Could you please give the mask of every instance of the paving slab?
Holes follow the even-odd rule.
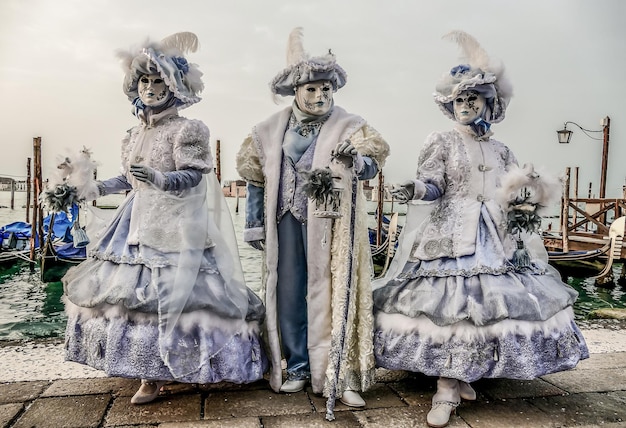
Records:
[[[595,369],[591,375],[588,371],[568,371],[551,374],[541,377],[546,381],[570,393],[591,392],[603,392],[619,390],[626,390],[626,370],[623,368],[613,368],[611,369]]]
[[[110,394],[128,396],[133,396],[140,384],[141,381],[121,378],[94,378],[92,379],[66,379],[53,381],[49,387],[41,394],[41,397],[104,394]]]
[[[156,426],[153,424],[148,425],[146,424],[136,425],[132,424],[134,425],[116,425],[115,428],[153,428]],[[159,424],[158,426],[160,427],[161,425]]]
[[[165,423],[157,425],[160,428],[263,428],[261,421],[258,417],[246,417],[242,418],[236,418],[216,420],[206,420],[190,422],[183,422]]]
[[[597,426],[601,426],[608,423],[620,423],[625,427],[626,415],[626,407],[622,401],[603,393],[582,393],[563,396],[541,397],[527,401],[531,404],[549,415],[552,420],[559,426],[577,426],[582,425]]]
[[[42,394],[44,390],[50,383],[46,381],[39,381],[35,382],[24,382],[6,383],[0,384],[0,404],[15,403],[23,402],[33,400]]]
[[[389,387],[393,389],[400,397],[404,402],[411,406],[430,408],[432,399],[436,389],[436,378],[431,378],[422,377],[418,378],[408,378],[399,382],[389,384]]]
[[[224,382],[204,384],[197,384],[196,386],[199,390],[207,392],[216,391],[237,391],[246,390],[265,389],[270,390],[269,381],[265,379],[263,379],[256,382],[245,384],[238,384],[230,382]]]
[[[161,395],[154,401],[150,403],[139,405],[131,405],[127,397],[116,397],[105,418],[105,427],[123,425],[154,424],[162,422],[176,422],[197,421],[201,419],[201,406],[202,402],[200,394],[195,394],[191,395],[177,395],[173,396]]]
[[[353,414],[363,428],[406,428],[427,427],[426,416],[430,408],[420,407],[410,407],[377,409],[367,410],[360,412],[356,412]],[[467,428],[468,426],[462,419],[454,415],[452,415],[448,426],[452,428]]]
[[[355,408],[344,405],[338,398],[335,402],[334,412],[338,412],[350,410],[357,410],[387,407],[402,407],[406,406],[399,395],[387,385],[378,383],[373,385],[371,389],[360,394],[367,404],[364,408]],[[327,399],[321,395],[314,394],[310,388],[307,391],[314,406],[316,412],[326,414]]]
[[[33,427],[50,428],[83,428],[98,427],[106,411],[111,397],[108,395],[92,395],[88,396],[62,397],[41,398],[34,401],[19,418],[12,428],[29,428]]]
[[[468,402],[463,402],[457,409],[457,413],[467,424],[473,428],[518,428],[522,427],[527,428],[553,428],[557,426],[550,416],[539,409],[533,406],[524,399],[501,399],[497,400]]]
[[[297,393],[285,394],[277,394],[270,390],[253,390],[251,391],[245,391],[233,392],[229,391],[221,393],[210,393],[205,401],[204,408],[204,419],[223,419],[260,416],[258,417],[284,415],[289,414],[312,413],[314,410],[308,395],[304,390]]]
[[[626,391],[610,391],[612,392],[608,392],[607,395],[608,396],[619,401],[621,401],[626,404]]]
[[[325,415],[321,413],[311,413],[290,415],[270,416],[262,418],[263,428],[292,428],[296,427],[319,428],[361,428],[361,426],[355,417],[351,412],[336,412],[334,421],[330,422],[325,419]]]
[[[580,361],[576,368],[573,370],[594,370],[600,368],[626,368],[626,352],[618,352],[614,353],[591,354],[590,358]]]
[[[15,417],[24,409],[24,405],[21,403],[12,403],[0,405],[0,427],[4,428],[8,427],[13,420],[17,418]]]
[[[478,398],[484,397],[493,400],[500,399],[529,398],[541,396],[563,395],[567,392],[541,379],[527,380],[499,379],[482,379],[472,384],[477,393]]]

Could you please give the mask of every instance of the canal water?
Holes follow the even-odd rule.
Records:
[[[66,319],[63,310],[61,282],[44,283],[40,281],[38,266],[31,271],[28,262],[21,262],[8,266],[0,266],[0,343],[11,341],[30,341],[63,337]],[[574,307],[577,320],[584,320],[592,309],[604,307],[622,308],[626,307],[626,293],[620,285],[606,289],[596,287],[592,279],[583,277],[565,276],[564,280],[579,292],[579,298]],[[260,253],[242,242],[242,234],[245,221],[245,199],[228,198],[236,234],[238,239],[240,255],[249,287],[256,291],[260,290],[261,266]],[[15,192],[15,208],[10,210],[10,192],[0,191],[0,226],[16,221],[25,221],[26,215],[25,203],[26,195],[22,192]],[[118,195],[111,195],[99,200],[100,205],[117,205],[123,199]],[[619,277],[622,266],[618,265],[614,267],[615,278]]]

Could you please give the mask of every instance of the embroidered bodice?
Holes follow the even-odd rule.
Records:
[[[500,184],[498,179],[516,159],[508,147],[494,139],[481,140],[455,129],[448,132],[436,132],[429,135],[424,147],[419,156],[417,178],[427,183],[434,184],[442,194],[430,216],[430,220],[414,250],[413,256],[423,260],[428,260],[440,257],[455,257],[474,253],[476,234],[481,206],[485,206],[497,225],[500,236],[504,239],[506,232],[506,224],[501,207],[494,199],[495,193]]]

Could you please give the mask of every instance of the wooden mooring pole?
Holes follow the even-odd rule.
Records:
[[[570,175],[571,169],[567,166],[566,170],[564,188],[562,202],[561,224],[562,244],[562,251],[566,253],[569,252],[569,244],[568,231],[569,221],[570,183]]]
[[[30,222],[30,212],[31,190],[31,159],[29,156],[27,159],[27,163],[26,192],[26,217],[25,222],[28,223]]]
[[[43,215],[38,203],[40,194],[42,190],[42,179],[41,156],[41,137],[33,137],[33,151],[35,176],[33,182],[33,200],[32,223],[30,246],[30,268],[31,272],[34,271],[36,256],[36,239],[37,237],[40,248],[43,243]]]
[[[12,210],[14,209],[15,201],[15,190],[16,184],[15,179],[12,179],[11,177],[11,182],[10,186],[11,186],[10,192],[11,190],[10,203],[10,209]]]

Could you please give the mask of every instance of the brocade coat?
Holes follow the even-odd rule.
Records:
[[[328,382],[338,363],[337,341],[345,307],[350,249],[350,213],[352,208],[349,176],[343,176],[347,190],[342,193],[341,206],[342,217],[336,220],[314,217],[315,203],[311,200],[308,205],[307,227],[308,281],[307,289],[308,313],[308,348],[313,392],[327,394]],[[277,313],[276,294],[278,257],[277,204],[279,197],[283,138],[293,109],[289,106],[255,126],[242,145],[237,158],[238,173],[247,181],[265,189],[265,254],[262,278],[266,305],[266,323],[272,368],[270,383],[273,390],[278,391],[282,383],[281,358]],[[374,362],[372,345],[373,323],[371,285],[371,257],[367,227],[367,211],[360,181],[357,186],[354,256],[353,284],[348,311],[348,329],[345,336],[348,350],[341,369],[339,391],[348,383],[360,390],[367,390],[373,380]],[[334,106],[333,112],[321,128],[316,144],[312,169],[327,167],[331,160],[331,153],[339,142],[349,139],[361,154],[375,160],[379,168],[383,166],[390,149],[380,134],[366,123],[365,119],[347,112],[339,106]],[[333,231],[331,241],[324,244],[324,234]]]

